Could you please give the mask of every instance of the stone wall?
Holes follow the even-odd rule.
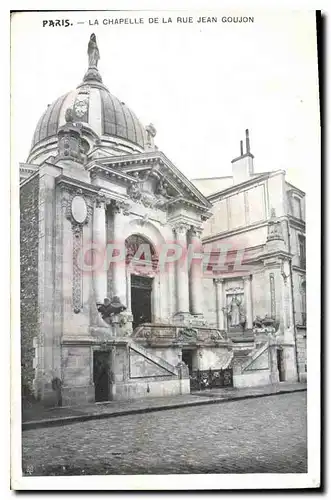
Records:
[[[306,382],[307,378],[307,361],[306,330],[302,328],[297,328],[297,352],[298,360],[299,378],[300,382]]]
[[[39,176],[35,177],[22,186],[20,192],[20,253],[21,293],[20,301],[21,313],[21,362],[22,390],[24,396],[33,392],[33,381],[35,376],[34,363],[34,339],[38,334],[38,249],[39,217],[38,205],[39,193]]]
[[[223,369],[227,367],[229,362],[232,357],[232,352],[226,348],[222,347],[204,347],[199,349],[199,353],[193,361],[193,369],[206,370],[212,369],[213,370]]]
[[[204,278],[202,286],[203,286],[203,312],[205,320],[207,320],[209,326],[213,327],[217,327],[217,311],[216,292],[216,288],[214,284],[213,279],[209,278]]]

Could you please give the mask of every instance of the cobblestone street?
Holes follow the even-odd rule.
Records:
[[[124,416],[98,421],[94,420],[60,427],[28,430],[22,434],[23,472],[28,475],[116,474],[233,473],[290,473],[307,472],[306,429],[306,392],[295,393],[195,407],[189,407],[152,413]]]

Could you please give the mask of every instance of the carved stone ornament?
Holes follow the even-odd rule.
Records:
[[[80,224],[84,223],[86,219],[88,214],[86,201],[85,200],[82,196],[78,195],[72,198],[71,205],[71,213],[72,217],[76,223]]]
[[[82,246],[83,233],[82,229],[82,225],[73,225],[73,231],[74,235],[73,242],[73,269],[72,292],[72,300],[74,313],[77,314],[81,311],[82,307],[82,271],[78,261],[78,255],[81,250]]]
[[[83,306],[82,291],[82,272],[81,267],[79,264],[79,252],[81,251],[83,243],[83,228],[89,221],[92,215],[93,207],[92,202],[93,202],[92,198],[84,198],[82,189],[71,189],[69,187],[63,192],[62,206],[65,210],[65,216],[71,223],[73,235],[73,251],[72,255],[73,269],[72,294],[72,299],[73,309],[76,314],[80,312]]]
[[[234,295],[238,294],[242,294],[244,291],[242,287],[230,287],[226,289],[226,293],[230,295],[230,294],[234,294]]]
[[[173,228],[177,235],[184,235],[189,231],[190,227],[188,224],[184,223],[179,223],[175,225],[174,224]]]
[[[267,241],[278,240],[284,240],[282,232],[281,223],[276,217],[276,213],[274,208],[271,208],[271,212],[269,221],[268,222],[268,230]]]
[[[155,170],[151,170],[140,176],[139,172],[135,172],[132,176],[136,179],[131,184],[127,192],[131,199],[136,202],[143,204],[146,207],[156,209],[165,210],[170,197],[168,190],[168,185]]]
[[[214,341],[225,340],[226,340],[224,336],[219,330],[214,330],[210,335],[210,339]]]
[[[111,200],[110,205],[112,209],[113,213],[120,213],[122,212],[124,216],[130,215],[130,211],[131,207],[129,203],[124,202],[115,200]]]
[[[191,226],[190,231],[191,236],[195,238],[199,238],[199,240],[203,231],[202,228],[195,226]]]
[[[213,280],[216,285],[217,285],[221,284],[225,282],[225,279],[223,278],[214,278]]]
[[[67,219],[71,221],[73,230],[74,231],[76,226],[82,227],[88,223],[91,217],[93,208],[92,202],[93,202],[92,198],[90,197],[87,198],[83,193],[83,189],[77,189],[75,190],[70,190],[66,191],[63,200],[63,204],[65,207],[65,214]]]
[[[76,99],[73,108],[75,113],[78,118],[81,118],[87,113],[89,100],[89,95],[86,93],[81,93],[76,96]]]
[[[67,159],[71,159],[75,161],[80,163],[84,163],[86,156],[84,152],[86,148],[84,145],[86,141],[83,139],[82,130],[82,123],[74,123],[74,112],[72,108],[68,108],[66,111],[65,116],[66,123],[58,129],[58,152],[59,156]]]
[[[156,129],[152,123],[148,124],[145,129],[146,131],[147,137],[147,141],[148,145],[153,146],[154,144],[154,138],[156,135]]]
[[[179,332],[177,340],[184,341],[195,341],[197,340],[198,332],[197,330],[192,328],[187,327],[179,330]]]
[[[276,319],[268,316],[269,315],[265,315],[265,317],[263,318],[259,317],[261,316],[256,316],[255,320],[253,322],[253,332],[256,333],[275,333],[278,331],[279,327],[279,320]]]
[[[97,308],[102,318],[106,323],[111,324],[115,321],[112,321],[115,319],[119,321],[121,320],[120,315],[123,312],[127,309],[125,305],[121,303],[119,297],[115,296],[111,299],[105,297],[103,304],[97,304]],[[123,320],[124,316],[122,319]]]

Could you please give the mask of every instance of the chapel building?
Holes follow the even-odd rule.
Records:
[[[233,161],[233,178],[231,184],[210,194],[207,179],[189,181],[154,143],[156,131],[151,123],[145,128],[127,105],[109,92],[98,69],[99,53],[95,35],[91,35],[88,47],[88,69],[79,85],[50,104],[37,124],[27,162],[20,165],[21,261],[21,354],[23,395],[32,396],[49,405],[72,405],[87,402],[182,394],[205,387],[231,385],[238,387],[304,379],[306,372],[305,335],[304,193],[288,183],[282,171],[255,174],[247,135],[247,151]],[[229,246],[227,251],[220,250],[225,241]],[[217,265],[224,252],[223,266]]]

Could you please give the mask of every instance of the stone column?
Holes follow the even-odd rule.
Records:
[[[246,305],[246,328],[248,329],[252,329],[253,327],[253,320],[252,303],[251,282],[251,276],[245,276],[244,278],[243,276],[244,286],[244,294]]]
[[[216,296],[217,310],[216,308],[217,316],[217,327],[221,330],[225,330],[224,313],[223,293],[224,285],[223,287],[224,279],[222,278],[213,279],[216,286]]]
[[[120,300],[122,304],[126,306],[128,305],[127,294],[127,276],[126,271],[125,248],[125,241],[123,238],[123,227],[125,223],[124,219],[125,207],[121,204],[117,203],[113,205],[113,240],[118,256],[112,263],[113,291],[114,296],[116,295]]]
[[[98,198],[95,202],[93,213],[93,239],[94,257],[96,263],[96,267],[93,272],[94,288],[96,302],[102,303],[107,296],[107,277],[106,254],[107,235],[106,232],[106,222],[105,199]]]
[[[203,315],[203,285],[202,278],[203,274],[202,270],[203,260],[202,262],[203,253],[203,249],[201,240],[201,236],[202,230],[199,228],[191,228],[190,233],[190,249],[193,259],[190,260],[189,285],[190,289],[191,313],[195,315]],[[195,256],[198,258],[194,259],[194,257]]]
[[[176,287],[177,313],[189,313],[189,281],[188,277],[187,254],[187,234],[188,226],[185,224],[180,224],[175,227],[176,243],[182,246],[183,250],[181,258],[177,260],[176,265]]]
[[[127,304],[126,302],[127,307],[127,311],[131,314],[131,277],[130,266],[128,265],[126,265],[126,290]]]

